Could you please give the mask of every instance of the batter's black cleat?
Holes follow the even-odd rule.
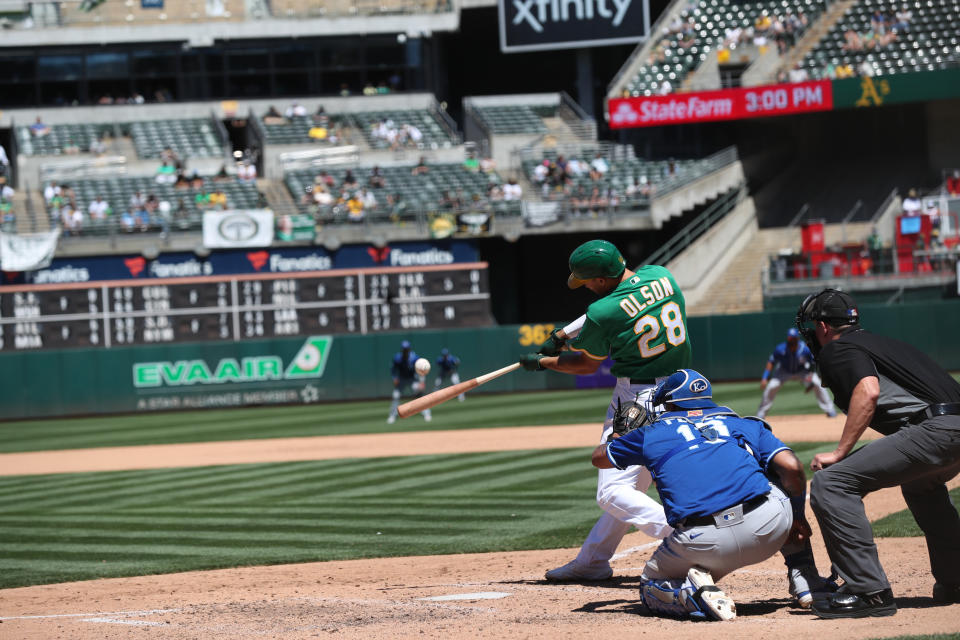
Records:
[[[960,584],[947,584],[937,582],[933,588],[933,600],[938,603],[948,604],[955,603],[960,603]]]
[[[848,618],[881,617],[896,615],[897,608],[890,588],[870,594],[836,593],[826,600],[815,601],[811,608],[818,617],[825,618]]]

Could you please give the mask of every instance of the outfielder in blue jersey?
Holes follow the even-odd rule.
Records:
[[[683,368],[659,384],[645,407],[632,406],[617,412],[620,421],[637,427],[595,449],[592,464],[601,468],[643,465],[652,472],[669,524],[675,529],[648,561],[641,578],[641,600],[653,613],[725,620],[735,618],[735,604],[713,583],[737,568],[765,560],[780,550],[788,540],[795,544],[809,539],[810,529],[804,515],[806,481],[800,461],[786,445],[773,435],[763,420],[740,417],[729,408],[714,404],[710,382],[696,371]],[[666,411],[654,416],[653,407],[662,404]],[[772,483],[768,475],[775,477],[779,484]]]
[[[797,328],[790,328],[787,333],[787,340],[778,344],[768,359],[761,379],[762,399],[757,412],[757,417],[764,418],[772,406],[777,393],[783,382],[795,379],[803,381],[806,392],[815,390],[819,407],[828,417],[835,417],[837,413],[829,394],[822,386],[814,365],[814,357],[810,349],[800,337]]]
[[[425,378],[416,373],[415,364],[419,356],[412,349],[410,341],[404,340],[401,344],[401,351],[396,353],[392,358],[391,373],[393,384],[392,401],[387,423],[390,424],[394,423],[398,415],[399,402],[404,391],[411,390],[417,397],[422,396],[425,388]],[[425,421],[429,422],[432,418],[431,411],[427,409],[422,412]]]
[[[457,384],[461,381],[458,372],[458,368],[460,364],[460,359],[454,355],[450,353],[449,349],[443,347],[436,361],[436,366],[437,376],[435,380],[435,389],[439,389],[442,385],[445,379],[449,379],[451,385]],[[458,401],[462,402],[466,399],[464,394],[458,395]]]

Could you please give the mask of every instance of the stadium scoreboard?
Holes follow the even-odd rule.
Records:
[[[104,347],[218,340],[240,340],[323,333],[340,334],[365,334],[395,330],[438,329],[492,324],[486,263],[478,262],[437,266],[368,268],[305,272],[123,280],[62,284],[0,286],[0,352],[69,347]]]

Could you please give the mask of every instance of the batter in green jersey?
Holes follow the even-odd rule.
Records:
[[[650,379],[690,366],[692,350],[685,324],[685,303],[679,288],[668,269],[653,265],[639,268],[636,272],[625,270],[622,279],[610,293],[589,306],[584,324],[578,336],[570,345],[571,350],[582,353],[593,360],[603,361],[609,355],[615,361],[610,373],[617,377],[644,378]]]
[[[623,257],[614,245],[604,240],[592,240],[575,249],[569,260],[571,272],[567,282],[570,288],[585,287],[600,297],[581,318],[553,333],[538,353],[522,355],[519,362],[528,370],[548,369],[571,374],[593,374],[609,354],[615,361],[611,371],[617,378],[602,430],[601,442],[609,436],[617,406],[649,397],[657,380],[690,366],[691,348],[685,322],[685,303],[680,288],[668,270],[659,266],[642,267],[635,272],[627,269]],[[625,470],[603,469],[598,474],[597,502],[604,512],[591,531],[576,558],[563,566],[547,571],[545,577],[551,581],[604,580],[612,575],[610,560],[623,537],[632,525],[654,538],[662,538],[673,533],[661,506],[645,494],[652,481],[649,471],[641,466],[632,466]]]

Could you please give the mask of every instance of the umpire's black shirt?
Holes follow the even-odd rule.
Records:
[[[869,426],[886,435],[894,433],[913,415],[931,404],[954,402],[960,402],[960,384],[923,352],[902,341],[870,333],[858,328],[848,330],[835,340],[823,346],[817,361],[824,386],[833,392],[835,404],[846,413],[855,387],[864,377],[877,377],[879,381],[879,394],[876,411]]]

